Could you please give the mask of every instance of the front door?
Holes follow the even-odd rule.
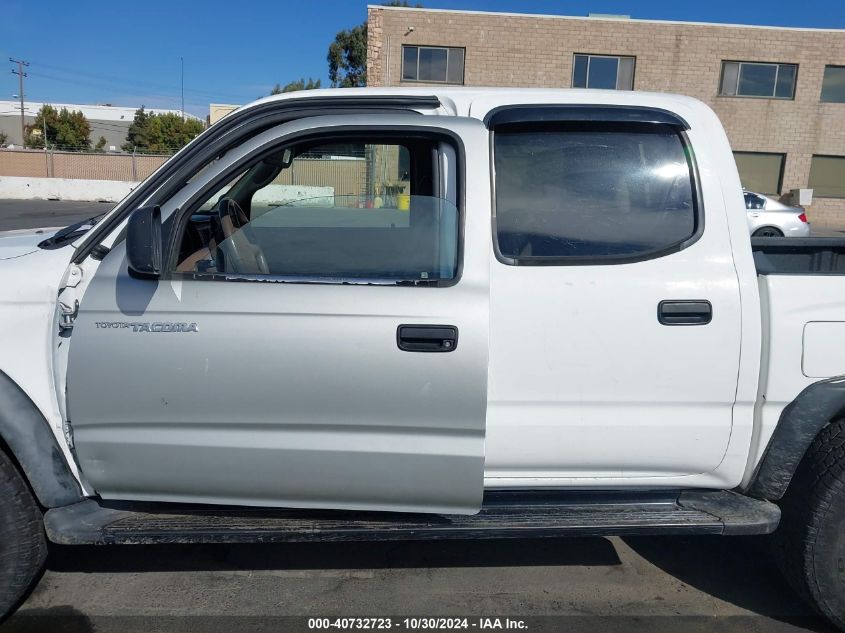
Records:
[[[68,375],[68,406],[80,469],[103,498],[247,505],[469,513],[480,508],[483,485],[488,339],[489,196],[465,196],[464,177],[488,182],[486,134],[481,123],[453,118],[448,125],[438,117],[373,115],[313,119],[285,124],[249,140],[194,177],[180,193],[163,204],[167,266],[160,280],[135,278],[128,272],[124,241],[118,241],[99,266],[83,298],[71,339]]]

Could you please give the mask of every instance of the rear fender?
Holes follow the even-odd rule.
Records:
[[[845,376],[839,376],[810,384],[782,411],[776,428],[746,492],[750,496],[777,501],[784,495],[805,453],[820,431],[833,421],[845,416]]]

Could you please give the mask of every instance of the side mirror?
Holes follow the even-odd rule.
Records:
[[[162,235],[160,206],[156,205],[136,209],[129,217],[127,229],[127,246],[126,251],[129,271],[132,276],[143,278],[157,278],[161,275],[162,261]]]

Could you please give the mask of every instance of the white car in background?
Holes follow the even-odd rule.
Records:
[[[752,237],[810,237],[810,226],[804,208],[787,205],[770,196],[749,191],[743,191],[749,228]]]

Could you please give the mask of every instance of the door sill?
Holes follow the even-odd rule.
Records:
[[[112,503],[90,499],[65,507],[47,510],[44,520],[48,538],[57,544],[138,544],[355,541],[558,537],[657,534],[764,534],[774,531],[781,515],[777,505],[727,491],[688,491],[667,492],[487,492],[481,512],[472,516],[412,514],[318,510],[295,510],[166,504]]]

